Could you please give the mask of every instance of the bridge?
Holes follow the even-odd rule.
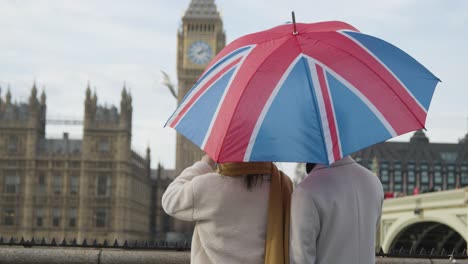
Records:
[[[380,245],[385,252],[401,248],[410,249],[417,252],[421,250],[431,250],[436,253],[457,251],[458,252],[467,250],[468,232],[468,187],[461,189],[439,192],[428,193],[392,199],[387,199],[384,201],[379,233],[377,234]]]

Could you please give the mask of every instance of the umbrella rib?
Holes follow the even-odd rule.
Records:
[[[307,71],[307,79],[309,84],[312,100],[314,100],[315,101],[314,106],[316,113],[320,116],[321,116],[320,112],[318,108],[318,100],[315,94],[311,73],[312,75],[311,70],[308,64],[306,61],[302,61]],[[329,159],[327,145],[325,139],[324,130],[322,120],[322,118],[318,118],[320,127],[320,131],[322,135],[321,137],[323,142],[323,145],[325,149],[324,152],[326,153],[327,163],[327,164],[331,164]],[[304,55],[303,50],[297,38],[295,38],[296,43],[302,57],[304,57]]]
[[[267,54],[263,60],[259,65],[257,69],[264,65],[269,56],[278,50],[289,38],[290,37],[284,37],[285,41],[280,45],[279,45],[268,54]],[[222,139],[219,151],[215,154],[219,159],[219,154],[222,153],[223,148],[224,146],[224,142],[226,138],[227,133],[224,133],[223,139]],[[233,112],[234,114],[239,106],[239,104],[238,103],[243,96],[246,90],[245,88],[241,93],[238,100],[235,105]],[[255,75],[255,71],[249,78],[245,86],[243,87],[248,87],[253,78],[256,74]],[[233,115],[231,115],[226,131],[226,132],[229,131],[230,127],[232,123]],[[260,46],[257,44],[252,52],[257,48]],[[249,56],[252,54],[248,54],[244,59],[244,60]],[[233,76],[233,78],[237,78],[237,74],[236,76]],[[241,67],[241,64],[238,66]]]
[[[318,108],[318,100],[313,87],[314,87],[312,78],[311,74],[311,70],[307,62],[303,60],[304,67],[306,68],[308,74],[307,75],[307,79],[309,83],[309,86],[312,99],[313,100],[315,101],[314,106],[315,110],[319,117],[320,116],[321,116],[320,110]],[[325,147],[325,151],[327,160],[327,164],[330,164],[330,161],[328,153],[327,145],[325,139],[324,130],[322,120],[322,118],[318,118],[318,122],[320,126],[320,131],[322,135],[321,138],[323,142],[323,146]]]
[[[398,93],[396,93],[394,89],[371,67],[366,63],[360,59],[349,52],[343,49],[331,44],[324,41],[319,40],[315,40],[317,41],[341,51],[356,59],[357,60],[367,67],[370,71],[374,72],[382,81],[382,82],[386,84],[389,89],[396,95],[409,111],[421,126],[423,128],[425,127],[413,112],[406,102],[400,97]],[[309,37],[304,37],[310,39],[312,39]]]

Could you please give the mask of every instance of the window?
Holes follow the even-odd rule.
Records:
[[[383,190],[384,192],[388,192],[389,190],[389,184],[387,183],[382,183]]]
[[[95,213],[95,218],[96,222],[95,223],[96,227],[105,227],[107,226],[108,216],[108,212],[107,208],[96,208]]]
[[[36,225],[37,227],[41,227],[43,226],[44,218],[44,209],[42,208],[36,208],[35,212],[36,218]]]
[[[15,209],[11,208],[5,208],[3,211],[3,225],[7,226],[11,226],[15,225],[15,215],[16,217]]]
[[[413,193],[415,187],[414,183],[408,183],[407,186],[407,193],[411,193],[409,194]]]
[[[53,190],[54,194],[58,194],[57,195],[61,193],[61,186],[62,188],[61,183],[62,185],[61,180],[61,175],[57,174],[55,176],[54,174],[53,183]]]
[[[455,162],[457,158],[457,152],[444,152],[440,153],[441,158],[446,162],[451,163]]]
[[[462,187],[467,186],[468,186],[468,167],[467,165],[463,165],[461,168],[460,179],[460,183]]]
[[[96,180],[97,180],[96,190],[96,194],[99,196],[108,196],[110,193],[110,177],[106,175],[99,175]]]
[[[76,175],[72,175],[70,178],[70,194],[72,195],[76,195],[78,192],[79,181],[79,177]]]
[[[38,175],[37,189],[37,193],[42,195],[46,193],[46,176],[42,173]]]
[[[454,189],[455,187],[456,180],[455,169],[455,165],[453,164],[449,164],[447,168],[447,174],[446,179],[447,189]]]
[[[108,152],[110,149],[109,139],[107,138],[101,138],[99,142],[99,151],[102,152]]]
[[[421,183],[429,183],[429,179],[428,172],[426,171],[422,171],[421,174]]]
[[[414,183],[415,181],[415,175],[414,171],[408,171],[407,180],[409,183]]]
[[[76,227],[77,221],[77,209],[75,208],[71,208],[70,207],[68,216],[69,218],[69,227]]]
[[[7,145],[7,149],[8,153],[16,153],[18,150],[18,140],[17,136],[10,136],[8,139]]]
[[[402,184],[400,183],[395,183],[394,186],[394,191],[397,192],[402,192]]]
[[[61,217],[61,213],[59,208],[53,208],[52,211],[52,226],[55,227],[59,227],[60,225]]]
[[[19,191],[19,189],[20,179],[18,175],[6,175],[5,178],[5,193],[18,193]]]
[[[384,169],[382,169],[380,175],[381,173],[381,181],[384,182],[388,182],[389,179],[388,174],[388,170]]]
[[[442,175],[440,171],[435,171],[434,174],[434,183],[437,184],[442,184],[443,182],[443,180]]]

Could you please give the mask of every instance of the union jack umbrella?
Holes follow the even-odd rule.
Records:
[[[217,162],[264,161],[331,163],[354,152],[374,144],[408,132],[424,128],[427,113],[436,85],[440,80],[413,58],[398,48],[380,39],[360,32],[352,26],[343,22],[333,21],[309,24],[287,24],[239,38],[228,45],[215,57],[169,119],[166,124],[174,128],[198,146]]]

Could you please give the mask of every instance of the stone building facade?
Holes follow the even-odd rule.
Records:
[[[414,193],[455,189],[468,186],[468,140],[466,136],[457,143],[431,143],[423,131],[418,131],[414,133],[409,142],[397,142],[389,141],[377,144],[357,152],[352,155],[354,159],[374,172],[381,180],[384,191],[391,194],[400,195],[410,195]]]
[[[10,90],[7,92],[5,100],[0,99],[0,236],[6,237],[10,236],[30,238],[82,239],[115,240],[150,239],[151,186],[149,148],[144,158],[131,149],[132,117],[132,96],[122,89],[120,112],[114,107],[103,107],[97,104],[97,94],[92,95],[89,86],[86,91],[82,140],[70,139],[67,133],[60,139],[48,139],[45,134],[46,116],[46,96],[44,92],[37,99],[37,88],[33,86],[28,102],[12,103]]]

